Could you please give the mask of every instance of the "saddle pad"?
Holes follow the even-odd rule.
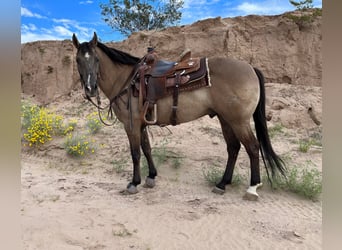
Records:
[[[182,76],[181,81],[179,87],[179,91],[186,91],[210,85],[209,79],[207,62],[207,58],[202,58],[198,61],[200,61],[199,65],[198,70]],[[166,88],[168,93],[171,94],[173,91],[175,84],[175,78],[167,78],[166,81]]]

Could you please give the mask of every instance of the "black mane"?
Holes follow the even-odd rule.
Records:
[[[140,60],[140,58],[133,56],[125,52],[112,48],[108,47],[102,43],[98,42],[97,45],[112,61],[117,63],[129,65],[136,65]]]

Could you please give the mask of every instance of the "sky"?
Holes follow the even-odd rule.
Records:
[[[113,30],[109,25],[104,22],[101,13],[100,3],[108,3],[109,0],[43,0],[21,0],[21,43],[43,40],[58,40],[71,39],[72,34],[75,33],[80,41],[89,41],[92,37],[95,31],[102,42],[121,41],[128,38],[118,32]],[[181,9],[182,15],[179,25],[184,25],[191,24],[199,20],[221,16],[223,18],[227,17],[244,16],[252,14],[261,15],[275,15],[296,9],[286,0],[184,0],[183,8]],[[322,0],[313,0],[314,7],[322,7]]]

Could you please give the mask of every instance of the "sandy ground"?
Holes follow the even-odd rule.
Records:
[[[218,195],[211,192],[212,188],[203,176],[203,172],[214,166],[224,169],[226,158],[226,148],[217,119],[204,118],[180,126],[164,128],[154,127],[150,128],[151,142],[157,156],[163,149],[166,153],[166,160],[158,164],[159,175],[155,189],[147,189],[139,185],[139,193],[135,195],[124,195],[120,192],[125,188],[132,175],[132,170],[127,138],[121,125],[117,124],[113,127],[105,127],[92,137],[98,146],[96,153],[79,159],[68,157],[63,147],[63,138],[56,138],[40,150],[22,149],[21,194],[22,239],[23,249],[90,249],[258,249],[322,249],[322,200],[312,201],[292,193],[279,190],[272,190],[267,184],[258,191],[260,197],[258,201],[249,201],[242,199],[249,182],[249,162],[245,149],[241,150],[235,170],[242,178],[241,184],[227,188],[225,195]],[[274,84],[267,84],[267,105],[268,115],[272,118],[268,125],[284,124],[283,130],[272,138],[273,147],[279,155],[284,156],[288,159],[288,167],[311,167],[322,171],[322,147],[313,147],[306,153],[298,151],[298,139],[307,138],[311,134],[321,130],[321,126],[317,126],[307,114],[307,107],[313,107],[319,119],[322,112],[322,91],[320,87],[310,87]],[[77,130],[82,132],[86,114],[94,112],[95,108],[83,100],[80,92],[74,92],[71,96],[63,97],[57,102],[52,103],[48,106],[67,119],[76,118],[78,122]],[[262,173],[266,172],[262,163]]]

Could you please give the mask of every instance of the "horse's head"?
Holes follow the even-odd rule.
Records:
[[[94,36],[90,42],[85,42],[80,44],[75,34],[73,34],[72,39],[74,45],[77,49],[76,61],[82,85],[83,88],[87,97],[93,97],[98,94],[97,79],[99,68],[99,60],[96,53],[95,48],[97,45],[97,36],[94,31]]]

